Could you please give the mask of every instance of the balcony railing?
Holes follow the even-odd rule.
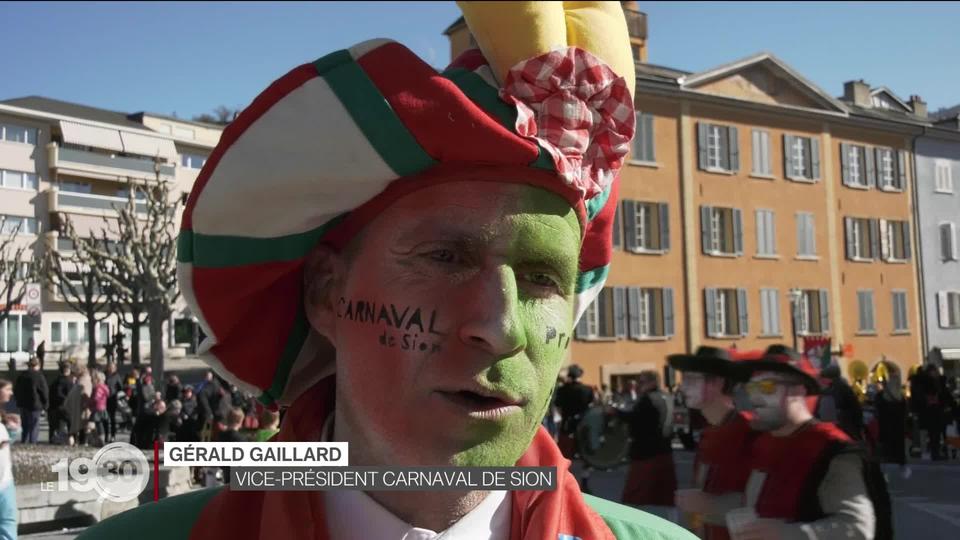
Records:
[[[91,213],[99,215],[111,214],[124,208],[128,203],[128,199],[124,197],[117,197],[62,191],[54,187],[48,191],[48,202],[50,212],[68,212]],[[147,211],[145,202],[136,202],[137,213],[143,213]]]
[[[647,39],[647,17],[646,13],[634,11],[629,9],[624,9],[624,12],[628,28],[628,33],[631,38]]]
[[[141,159],[124,156],[114,156],[61,146],[51,142],[48,146],[50,166],[57,168],[66,168],[103,175],[122,178],[127,176],[151,180],[156,177],[155,162],[148,159]],[[173,164],[159,163],[159,173],[162,180],[174,180],[176,168]]]

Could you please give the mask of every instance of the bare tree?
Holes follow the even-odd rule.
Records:
[[[43,261],[43,274],[46,282],[57,289],[65,302],[69,307],[85,316],[87,325],[88,365],[92,366],[96,364],[97,339],[95,328],[97,323],[106,320],[110,315],[108,298],[103,289],[102,282],[92,270],[96,260],[93,253],[97,241],[93,238],[83,238],[76,231],[71,221],[66,217],[61,232],[73,246],[73,251],[65,251],[58,249],[47,249]]]
[[[99,241],[91,248],[94,257],[93,271],[107,284],[106,290],[113,299],[115,311],[128,314],[132,319],[124,319],[124,325],[133,324],[134,335],[131,350],[136,352],[139,342],[139,313],[146,312],[150,336],[150,357],[155,380],[163,378],[164,362],[164,344],[163,325],[173,313],[173,306],[179,296],[176,277],[176,219],[180,198],[172,193],[170,183],[161,181],[157,172],[156,182],[140,186],[128,180],[127,185],[128,200],[125,206],[119,207],[117,220],[105,219],[106,227],[99,232]]]
[[[6,238],[0,239],[0,328],[4,324],[14,306],[21,303],[26,293],[27,283],[38,278],[38,265],[32,256],[25,257],[25,254],[30,255],[30,249],[24,245],[17,246],[15,240],[21,225],[17,225]],[[0,229],[4,220],[0,216]]]
[[[203,113],[193,117],[194,121],[204,122],[221,125],[227,125],[234,120],[239,113],[239,108],[232,108],[222,105],[215,107],[212,113]]]

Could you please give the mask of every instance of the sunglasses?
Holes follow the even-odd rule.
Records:
[[[748,393],[771,395],[775,393],[778,387],[783,382],[772,379],[764,379],[762,380],[750,381],[744,385]]]

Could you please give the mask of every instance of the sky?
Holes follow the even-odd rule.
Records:
[[[189,118],[222,105],[241,109],[273,81],[295,66],[368,39],[384,36],[401,42],[434,66],[443,67],[449,60],[449,45],[442,31],[460,15],[454,2],[124,2],[0,2],[0,20],[4,29],[0,57],[0,100],[35,94],[123,112],[146,111]],[[912,93],[924,97],[931,111],[960,103],[960,71],[954,65],[960,54],[960,2],[642,2],[639,8],[648,14],[649,62],[696,72],[764,51],[775,54],[828,93],[839,97],[844,81],[862,79],[873,86],[887,86],[906,101]]]

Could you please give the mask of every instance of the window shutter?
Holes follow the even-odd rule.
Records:
[[[627,250],[632,251],[636,250],[637,246],[636,223],[636,202],[632,200],[623,200],[624,236],[624,243]]]
[[[767,220],[766,224],[767,228],[767,240],[770,254],[777,254],[776,235],[775,213],[771,210],[767,215]]]
[[[719,139],[719,144],[718,153],[720,161],[720,168],[727,171],[732,170],[730,158],[730,153],[729,128],[725,126],[715,126],[718,131]]]
[[[879,225],[880,247],[880,260],[887,261],[891,259],[891,244],[893,239],[889,233],[889,221],[882,219],[878,220]]]
[[[713,288],[705,288],[705,311],[707,334],[710,337],[716,337],[717,333],[716,316],[716,297],[717,291]]]
[[[627,288],[628,299],[628,314],[629,326],[628,331],[631,338],[636,339],[640,337],[640,324],[639,311],[640,299],[639,297],[641,289],[634,287]]]
[[[740,163],[739,143],[738,134],[738,128],[732,126],[727,128],[728,134],[729,156],[729,170],[735,172],[739,171]]]
[[[862,153],[865,164],[866,174],[866,185],[871,188],[875,188],[878,184],[877,180],[876,153],[876,149],[871,149],[866,147],[862,147]]]
[[[765,172],[762,167],[761,151],[761,131],[754,129],[752,132],[752,143],[751,147],[752,167],[752,173],[763,173]]]
[[[853,219],[849,217],[845,217],[844,222],[846,246],[846,256],[848,260],[854,260],[856,253],[854,242],[854,233],[853,229],[855,225]]]
[[[734,251],[736,255],[743,255],[743,236],[742,217],[742,213],[740,209],[733,209],[734,241]]]
[[[843,143],[840,144],[841,164],[841,169],[842,185],[852,185],[849,176],[849,163],[850,145]],[[861,169],[860,173],[862,176],[863,172]]]
[[[622,338],[626,337],[627,319],[625,301],[625,292],[623,287],[613,287],[614,321],[614,335],[618,338]]]
[[[770,315],[772,324],[771,328],[773,334],[777,335],[781,334],[779,314],[780,316],[780,310],[779,306],[780,298],[778,289],[770,289],[769,292]]]
[[[904,248],[904,260],[911,260],[912,256],[912,247],[911,240],[910,225],[909,221],[903,221],[902,224],[903,244]]]
[[[621,248],[622,244],[621,242],[622,228],[622,218],[620,205],[616,206],[614,220],[612,228],[612,246],[615,248]]]
[[[821,289],[819,292],[819,305],[821,328],[821,332],[825,333],[829,332],[830,327],[829,324],[829,314],[828,293],[826,289]]]
[[[660,249],[664,251],[664,252],[669,251],[670,247],[669,215],[668,204],[666,203],[659,203],[658,208],[658,212],[660,224]]]
[[[956,223],[949,223],[949,234],[951,242],[951,246],[950,251],[951,255],[951,259],[955,261],[960,259],[960,253],[958,253],[958,243],[956,227]]]
[[[949,328],[949,310],[948,293],[944,291],[937,293],[939,318],[939,324],[941,328]]]
[[[575,330],[575,338],[581,340],[590,338],[588,321],[596,307],[596,299],[594,302],[589,305],[577,324]]]
[[[877,259],[881,256],[880,249],[880,228],[878,219],[870,219],[869,222],[870,239],[871,243],[871,251],[869,259]]]
[[[645,137],[644,142],[644,160],[652,162],[656,160],[655,156],[654,121],[654,115],[650,113],[642,115],[644,133]]]
[[[766,253],[766,236],[767,232],[765,224],[765,212],[761,210],[755,210],[755,221],[756,243],[756,254],[762,254]]]
[[[697,124],[698,150],[698,165],[700,170],[706,170],[708,164],[707,141],[707,133],[708,125],[699,121]]]
[[[794,141],[795,137],[790,135],[783,135],[783,152],[785,176],[789,178],[793,178],[797,175],[793,165],[792,154]]]
[[[897,189],[905,189],[906,183],[907,153],[903,150],[897,151],[897,170],[895,174],[894,182]]]
[[[810,148],[809,156],[811,173],[810,178],[814,180],[818,180],[821,178],[820,171],[820,142],[819,138],[809,138]]]
[[[942,223],[939,227],[941,250],[941,255],[943,260],[948,261],[953,260],[954,250],[951,231],[951,223]]]
[[[762,324],[761,331],[761,335],[765,335],[771,333],[771,325],[769,295],[769,289],[760,289],[761,311],[761,320]]]
[[[701,206],[701,222],[702,244],[702,250],[704,254],[709,254],[712,252],[711,241],[711,230],[712,226],[711,215],[711,207],[707,206]]]
[[[674,305],[673,298],[673,288],[665,288],[662,290],[663,306],[664,336],[668,337],[672,337],[675,333]]]
[[[749,334],[749,324],[747,304],[747,294],[746,289],[740,288],[737,291],[737,307],[739,319],[739,327],[740,335],[745,336]]]

